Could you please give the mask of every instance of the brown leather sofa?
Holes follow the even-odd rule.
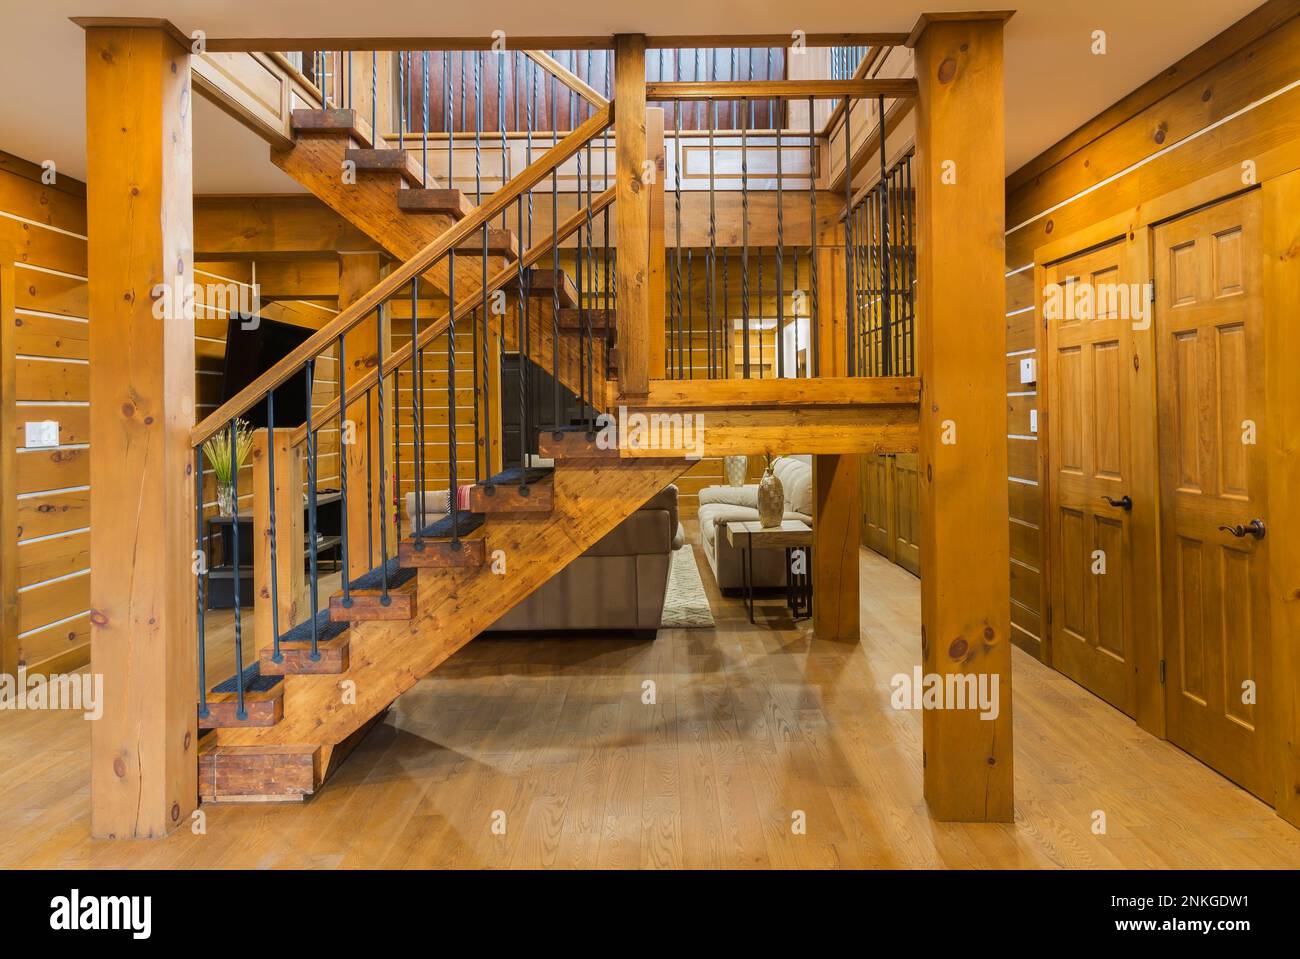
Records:
[[[630,630],[649,637],[660,627],[673,551],[684,544],[684,533],[678,517],[677,486],[671,485],[662,490],[589,549],[495,623],[488,632],[553,632]],[[427,493],[429,509],[446,508],[446,494]],[[415,494],[407,495],[407,513],[415,511]]]

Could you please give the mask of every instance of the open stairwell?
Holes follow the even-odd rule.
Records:
[[[200,795],[205,801],[300,800],[313,793],[356,741],[394,700],[567,565],[691,465],[685,459],[629,459],[579,443],[573,457],[564,457],[564,438],[550,441],[556,466],[523,476],[511,471],[470,489],[470,512],[460,514],[458,535],[453,538],[450,515],[430,524],[419,539],[406,537],[388,567],[390,604],[380,602],[377,569],[353,583],[352,609],[343,609],[341,592],[330,597],[329,609],[317,614],[317,658],[311,657],[310,624],[297,624],[281,636],[279,662],[269,646],[246,672],[246,720],[234,716],[233,677],[213,687],[200,750]]]

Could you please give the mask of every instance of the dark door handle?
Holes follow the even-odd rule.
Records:
[[[1132,511],[1133,502],[1130,495],[1126,494],[1117,500],[1107,496],[1100,497],[1111,506],[1120,508],[1126,511]]]
[[[1260,519],[1254,518],[1248,526],[1236,525],[1230,526],[1224,525],[1219,527],[1220,531],[1228,532],[1238,538],[1242,538],[1248,535],[1257,540],[1261,540],[1265,537],[1266,531],[1265,525]]]

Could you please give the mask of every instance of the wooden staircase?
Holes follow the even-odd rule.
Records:
[[[556,459],[555,468],[506,471],[470,489],[471,512],[461,514],[458,534],[453,541],[450,515],[429,524],[418,538],[404,538],[389,565],[389,605],[379,602],[376,569],[352,582],[352,608],[343,609],[341,592],[330,597],[328,609],[317,613],[318,657],[311,656],[310,623],[295,624],[281,635],[279,660],[268,646],[245,672],[245,719],[235,716],[234,676],[213,687],[200,743],[200,796],[206,801],[297,801],[311,795],[376,719],[399,696],[572,561],[691,465],[682,458],[626,459],[593,448],[585,431],[564,431],[579,440],[570,446],[547,430],[542,443]],[[504,558],[504,574],[492,558]]]
[[[270,150],[274,163],[399,260],[407,260],[477,208],[460,191],[437,186],[423,188],[425,170],[410,150],[375,148],[368,123],[351,109],[301,109],[292,111],[293,147]],[[592,394],[597,408],[604,409],[612,368],[602,362],[592,367],[594,387],[579,376],[578,345],[583,330],[577,319],[579,292],[568,273],[541,266],[526,267],[528,293],[530,357],[554,376],[551,315],[556,295],[561,307],[561,368],[557,376],[570,391]],[[517,262],[521,255],[517,237],[509,229],[489,228],[486,249],[480,232],[455,245],[457,301],[471,299],[482,286],[484,253],[490,279],[505,274],[505,282],[489,282],[489,289],[503,289],[512,303],[517,297],[517,283],[506,267]],[[441,260],[424,275],[441,293],[449,290],[449,266]],[[502,322],[508,350],[518,350],[517,330],[509,315]],[[354,165],[355,183],[343,178],[344,163]],[[601,323],[613,321],[601,312]]]

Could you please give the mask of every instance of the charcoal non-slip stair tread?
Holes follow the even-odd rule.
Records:
[[[501,486],[526,484],[531,485],[553,476],[555,467],[513,467],[505,470],[476,485],[483,486]]]
[[[329,617],[329,609],[321,609],[315,617],[317,640],[319,644],[335,638],[345,632],[349,624],[345,622],[332,622]],[[281,646],[310,643],[312,634],[312,620],[308,619],[297,624],[281,635],[279,641]]]
[[[270,676],[262,675],[260,671],[260,663],[255,661],[243,670],[243,686],[245,694],[271,692],[275,686],[283,681],[283,676]],[[210,691],[215,694],[237,692],[237,674],[232,676],[213,687]]]
[[[394,556],[387,562],[387,583],[389,590],[403,585],[415,578],[418,569],[400,566],[398,557]],[[381,589],[383,584],[383,566],[377,566],[349,583],[349,590]]]
[[[463,536],[480,528],[485,523],[485,517],[481,514],[473,513],[465,510],[461,510],[454,521],[451,513],[445,514],[419,531],[420,538],[431,539],[450,538],[454,531]]]

